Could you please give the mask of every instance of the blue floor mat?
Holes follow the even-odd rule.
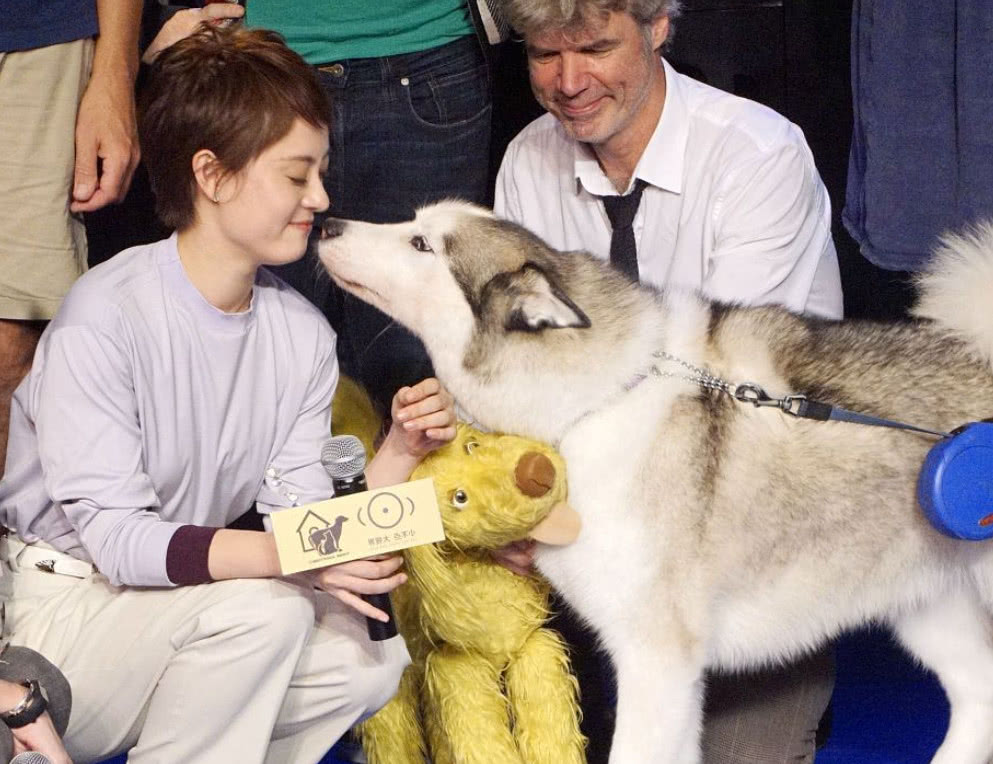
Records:
[[[338,758],[335,750],[332,750],[323,758],[319,764],[349,764],[346,760]],[[99,764],[126,764],[127,759],[125,754],[106,760]]]
[[[945,695],[933,674],[923,669],[893,640],[888,630],[870,629],[846,635],[837,644],[837,680],[832,702],[832,725],[827,744],[817,755],[816,764],[926,764],[940,744],[947,728],[949,711]]]

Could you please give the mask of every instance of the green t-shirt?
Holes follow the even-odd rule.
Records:
[[[319,64],[342,59],[378,57],[427,50],[474,33],[465,0],[250,0],[246,4],[246,23],[250,26],[272,29],[283,35],[290,47],[312,64]]]

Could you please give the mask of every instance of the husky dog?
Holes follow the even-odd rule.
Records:
[[[686,764],[698,761],[704,669],[745,669],[797,658],[847,628],[873,621],[889,624],[906,647],[938,675],[952,705],[949,731],[933,761],[942,764],[987,764],[993,753],[993,543],[952,540],[933,529],[916,502],[919,467],[936,438],[895,429],[794,418],[778,408],[750,405],[727,393],[750,381],[774,397],[797,393],[847,409],[943,431],[993,415],[993,225],[945,240],[932,273],[922,281],[916,321],[894,324],[808,319],[775,307],[748,308],[708,302],[696,295],[636,285],[588,253],[555,251],[523,229],[461,202],[444,202],[418,210],[415,221],[385,226],[330,219],[318,247],[321,260],[338,284],[404,323],[424,341],[439,377],[479,424],[553,443],[568,462],[569,499],[584,521],[579,539],[569,547],[540,547],[536,565],[571,605],[594,627],[617,668],[618,704],[611,764]]]

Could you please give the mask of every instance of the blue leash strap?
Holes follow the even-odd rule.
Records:
[[[851,423],[894,428],[932,435],[947,439],[951,434],[891,420],[859,413],[821,402],[810,400],[804,395],[788,395],[781,398],[770,397],[760,386],[754,383],[746,382],[736,386],[732,393],[735,399],[741,402],[752,403],[755,407],[768,406],[778,408],[785,413],[795,417],[821,421],[843,421]]]

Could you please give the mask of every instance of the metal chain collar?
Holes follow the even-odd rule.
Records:
[[[660,369],[656,363],[649,368],[652,376],[666,378],[677,378],[694,383],[705,389],[714,390],[727,394],[740,402],[750,403],[756,406],[769,406],[778,408],[789,414],[798,415],[798,408],[807,398],[799,393],[776,398],[769,396],[762,387],[755,383],[749,382],[733,384],[713,374],[705,369],[692,364],[665,351],[660,350],[653,353],[653,357],[678,364],[692,373],[684,374]]]
[[[944,438],[949,437],[949,433],[852,411],[839,407],[811,400],[804,394],[790,394],[777,398],[769,396],[761,386],[752,382],[733,384],[707,371],[669,353],[660,350],[653,353],[653,357],[677,364],[691,373],[685,374],[661,369],[654,362],[648,371],[651,376],[663,378],[676,378],[691,382],[705,389],[716,390],[726,394],[743,403],[750,403],[756,407],[774,407],[791,416],[824,421],[829,419],[875,426],[883,426],[929,434]]]

